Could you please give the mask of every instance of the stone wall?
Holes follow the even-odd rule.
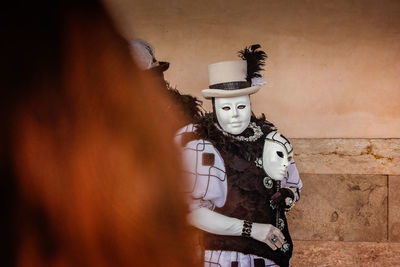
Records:
[[[400,205],[400,197],[396,189],[400,188],[400,139],[292,139],[295,152],[295,159],[304,185],[300,201],[296,205],[288,214],[289,225],[295,244],[295,249],[292,263],[296,266],[396,266],[400,261]]]

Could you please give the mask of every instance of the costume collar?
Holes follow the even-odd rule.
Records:
[[[215,127],[220,131],[226,136],[239,141],[251,142],[255,142],[256,141],[262,136],[263,136],[263,133],[260,126],[259,126],[254,122],[250,122],[248,128],[252,129],[253,131],[253,135],[247,137],[240,135],[233,135],[225,131],[216,123],[214,123]]]

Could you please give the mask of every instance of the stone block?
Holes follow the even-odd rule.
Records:
[[[323,241],[294,241],[294,249],[291,264],[297,267],[305,267],[322,266],[326,267],[341,266],[372,266],[376,267],[387,266],[399,266],[400,260],[400,243],[395,243],[357,242],[324,241]]]
[[[287,213],[289,228],[292,235],[293,239],[298,240],[366,241],[378,242],[387,240],[387,176],[381,175],[356,175],[302,174],[301,176],[304,186],[302,191],[300,200],[292,210]]]
[[[388,216],[389,230],[389,240],[393,242],[400,242],[400,195],[399,191],[400,187],[400,176],[389,176],[389,195],[388,199],[389,199],[388,203],[389,207],[388,212],[389,212]]]
[[[291,139],[294,149],[294,154],[297,166],[301,173],[322,174],[373,174],[400,175],[400,139]]]

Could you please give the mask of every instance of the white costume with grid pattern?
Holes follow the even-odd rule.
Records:
[[[189,205],[191,210],[202,207],[212,210],[216,207],[220,207],[224,206],[227,195],[227,177],[223,160],[220,154],[210,142],[206,140],[199,139],[190,141],[182,147],[182,151],[183,165],[185,176],[187,180],[187,192],[190,198]],[[253,255],[249,255],[234,251],[217,251],[205,250],[205,266],[213,266],[230,267],[232,261],[237,261],[240,267],[252,267],[254,260],[261,257]],[[292,161],[286,176],[281,182],[281,187],[290,187],[296,194],[296,199],[299,200],[302,183],[294,161]],[[176,136],[175,140],[178,144],[182,144],[182,136],[186,133],[192,133],[195,129],[194,125],[190,124],[179,130]],[[212,165],[204,165],[203,154],[213,154],[214,160]],[[276,266],[273,261],[264,258],[265,262],[265,266]]]

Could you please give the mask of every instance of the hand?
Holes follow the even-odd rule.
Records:
[[[291,189],[287,188],[281,188],[280,190],[271,197],[271,207],[275,209],[278,207],[281,209],[285,209],[287,211],[292,207],[295,201],[295,197],[293,192]]]
[[[265,243],[274,250],[281,247],[285,240],[284,236],[281,231],[277,228],[270,224],[267,224],[253,223],[252,227],[251,236],[254,239]],[[274,239],[275,237],[275,243],[274,241],[273,243]]]

